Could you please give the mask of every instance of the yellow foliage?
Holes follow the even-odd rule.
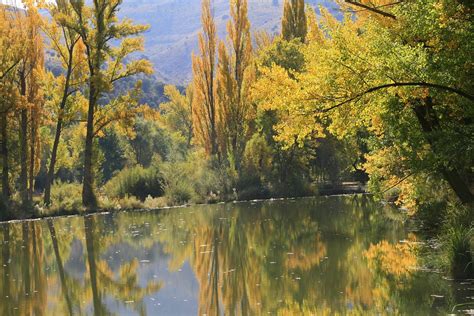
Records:
[[[417,258],[415,253],[416,247],[416,237],[412,233],[409,237],[408,241],[402,243],[392,244],[384,240],[375,245],[371,245],[369,249],[364,254],[368,261],[370,267],[374,268],[378,268],[385,273],[392,275],[398,278],[407,277],[417,268]]]

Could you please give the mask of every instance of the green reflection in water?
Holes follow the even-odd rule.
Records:
[[[1,276],[0,295],[1,315],[99,315],[122,314],[150,315],[160,313],[167,315],[219,315],[275,315],[392,314],[425,315],[450,312],[453,306],[471,302],[474,295],[472,282],[452,283],[433,273],[423,272],[418,269],[416,236],[408,232],[396,210],[381,206],[365,196],[357,196],[200,206],[156,212],[133,212],[6,224],[1,226]]]

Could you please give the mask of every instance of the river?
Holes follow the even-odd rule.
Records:
[[[339,196],[289,200],[261,201],[200,206],[154,211],[124,212],[0,224],[1,257],[0,270],[0,315],[217,315],[331,315],[338,314],[371,315],[376,314],[429,315],[455,312],[464,313],[474,306],[474,283],[468,280],[455,282],[439,273],[423,269],[423,264],[416,254],[423,245],[413,226],[395,208],[375,202],[368,196]]]

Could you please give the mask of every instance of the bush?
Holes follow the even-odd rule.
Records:
[[[144,206],[145,208],[150,209],[157,209],[165,207],[168,205],[166,197],[162,197],[154,198],[150,196],[149,196],[145,199]]]
[[[400,195],[400,189],[397,187],[389,189],[385,192],[382,193],[382,199],[390,203],[394,203],[399,199]]]
[[[164,193],[163,178],[158,168],[155,165],[146,169],[140,166],[124,169],[114,176],[104,187],[107,195],[112,198],[124,198],[128,196],[133,196],[143,201],[149,196],[154,197],[158,197],[163,196]]]
[[[205,158],[204,153],[200,152],[195,152],[190,154],[187,160],[183,161],[165,163],[161,166],[165,185],[164,187],[166,200],[171,204],[176,205],[188,203],[188,202],[201,203],[208,201],[211,196],[215,199],[216,195],[219,191],[223,191],[224,186],[218,175],[218,171],[214,170],[211,166],[211,162]]]
[[[105,210],[113,210],[117,208],[117,200],[113,199],[111,199],[107,196],[101,195],[98,197],[100,209],[101,208]]]
[[[168,183],[165,190],[165,195],[167,202],[171,205],[182,205],[192,201],[196,201],[197,199],[196,193],[193,187],[189,182],[179,181],[173,181]]]
[[[71,183],[55,182],[51,188],[51,205],[50,210],[55,211],[78,211],[82,209],[82,185],[78,183]]]
[[[144,206],[142,202],[135,197],[133,196],[126,196],[116,201],[116,208],[119,209],[131,210],[134,209],[142,209]]]

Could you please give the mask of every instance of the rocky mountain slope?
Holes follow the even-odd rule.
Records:
[[[146,47],[144,55],[154,63],[157,77],[162,81],[177,84],[186,84],[191,79],[191,53],[198,50],[197,37],[201,27],[200,23],[201,5],[201,0],[124,0],[120,15],[132,19],[137,23],[148,24],[151,28],[145,33]],[[263,29],[273,33],[279,32],[280,20],[283,9],[283,0],[249,0],[249,16],[252,26],[252,31]],[[229,0],[214,0],[214,12],[220,38],[224,40],[226,25],[229,18]],[[330,0],[312,0],[307,2],[314,6],[323,5],[330,8],[336,5]]]

